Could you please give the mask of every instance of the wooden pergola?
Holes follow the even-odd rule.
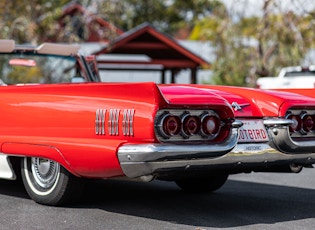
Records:
[[[98,66],[100,71],[105,70],[116,70],[121,71],[123,70],[128,71],[132,70],[143,71],[161,71],[161,83],[165,83],[165,75],[166,71],[171,71],[171,82],[175,83],[176,74],[181,70],[186,69],[190,69],[190,83],[197,83],[197,69],[205,65],[210,65],[205,60],[185,48],[172,38],[169,36],[158,31],[149,24],[145,23],[129,31],[124,33],[111,42],[102,49],[94,54],[96,55],[111,54],[122,55],[120,56],[129,55],[143,55],[147,57],[146,60],[131,59],[125,60],[116,60],[108,58],[104,59],[100,58],[98,60]]]

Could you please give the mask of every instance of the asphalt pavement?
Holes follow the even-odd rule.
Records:
[[[0,204],[1,210],[0,229],[46,229],[106,229],[116,230],[126,229],[131,230],[180,229],[186,230],[225,229],[315,229],[315,169],[304,169],[300,174],[263,173],[256,173],[232,175],[225,185],[215,193],[195,195],[183,192],[173,183],[157,181],[146,183],[107,180],[89,182],[87,187],[83,192],[83,198],[76,203],[65,207],[50,207],[37,204],[29,198],[20,182],[0,180]]]

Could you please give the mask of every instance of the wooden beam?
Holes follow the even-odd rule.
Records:
[[[165,59],[154,59],[150,61],[129,61],[112,60],[114,61],[108,60],[98,60],[97,63],[100,64],[117,64],[124,65],[122,64],[131,65],[160,65],[165,66],[163,67],[167,69],[174,68],[178,68],[182,69],[191,68],[197,68],[198,64],[189,60],[183,60]]]
[[[142,49],[159,50],[161,49],[166,50],[170,48],[166,45],[166,44],[154,42],[131,42],[133,43],[128,43],[118,49],[136,49],[134,50]]]
[[[160,69],[152,68],[136,68],[130,67],[126,68],[122,68],[115,66],[99,66],[98,69],[100,71],[151,71],[149,72],[154,71],[161,71]]]

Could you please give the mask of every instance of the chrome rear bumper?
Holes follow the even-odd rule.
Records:
[[[194,170],[200,170],[201,172],[214,170],[239,171],[248,169],[253,170],[275,166],[275,167],[292,164],[301,165],[310,165],[315,163],[315,141],[294,142],[291,138],[287,127],[292,124],[292,120],[284,119],[265,119],[264,124],[267,130],[269,138],[269,142],[261,143],[238,143],[236,146],[237,136],[237,129],[233,129],[232,134],[228,140],[220,145],[171,145],[153,144],[131,145],[125,145],[119,148],[118,156],[122,169],[126,176],[133,178],[150,175],[157,175],[161,172],[166,173],[173,173]]]
[[[145,145],[132,145],[122,146],[119,150],[118,155],[122,169],[126,176],[132,178],[150,175],[157,175],[161,172],[166,173],[180,173],[184,171],[188,172],[192,170],[198,170],[202,173],[206,171],[217,170],[222,170],[234,172],[235,171],[249,168],[252,170],[259,169],[270,166],[294,164],[301,165],[309,165],[315,163],[315,153],[309,154],[290,154],[282,153],[270,147],[267,143],[250,144],[239,144],[230,152],[221,156],[212,156],[196,158],[192,157],[179,159],[171,159],[155,157],[155,155],[159,156],[163,155],[163,152],[159,152],[159,146]],[[190,155],[194,153],[198,152],[198,148],[194,149],[194,146]],[[188,152],[191,150],[187,148],[186,151]]]
[[[122,169],[125,175],[131,178],[154,174],[157,170],[174,170],[180,167],[186,167],[191,164],[202,165],[205,160],[223,156],[231,151],[236,146],[238,139],[238,128],[232,128],[230,135],[223,143],[210,145],[203,144],[197,145],[186,145],[164,144],[148,144],[126,145],[121,146],[118,151],[118,158]]]

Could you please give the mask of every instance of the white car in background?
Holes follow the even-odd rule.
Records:
[[[293,88],[315,88],[315,65],[313,65],[306,67],[298,66],[294,66],[282,68],[278,76],[276,77],[263,77],[258,79],[256,83],[257,87],[263,89],[270,89]]]

